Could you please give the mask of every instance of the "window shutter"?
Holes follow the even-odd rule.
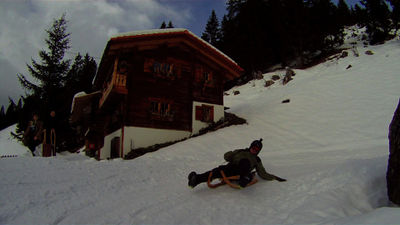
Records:
[[[203,108],[200,106],[196,106],[195,115],[195,119],[201,121],[203,120]]]
[[[210,120],[209,122],[214,122],[214,106],[211,106],[209,109],[210,115],[209,119],[210,117]]]

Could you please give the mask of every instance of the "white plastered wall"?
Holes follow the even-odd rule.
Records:
[[[138,127],[125,127],[124,133],[124,154],[128,153],[133,149],[152,146],[152,145],[159,144],[176,141],[184,139],[190,137],[191,133],[188,131],[177,130],[163,129],[148,128]]]
[[[197,101],[193,102],[192,119],[192,135],[198,134],[199,131],[203,128],[205,128],[209,126],[211,124],[197,120],[196,119],[196,106],[200,106],[204,105],[213,106],[214,108],[214,122],[218,122],[220,119],[224,118],[224,106],[222,105],[211,104],[202,102],[195,102]]]
[[[116,137],[122,137],[122,131],[123,130],[119,129],[118,130],[104,137],[104,145],[102,149],[101,147],[100,154],[100,159],[105,159],[110,158],[111,152],[111,140]]]
[[[201,129],[206,127],[211,124],[203,122],[195,119],[196,106],[208,105],[214,107],[214,122],[218,121],[224,117],[224,106],[222,105],[211,104],[202,102],[193,102],[192,123],[192,132],[186,131],[165,129],[161,129],[138,127],[124,127],[123,150],[123,154],[126,155],[133,149],[152,146],[152,145],[159,144],[181,140],[189,137],[198,133]],[[111,140],[116,137],[120,137],[122,142],[122,129],[118,129],[118,130],[104,137],[104,145],[100,152],[100,159],[106,159],[110,157],[111,153]]]
[[[164,129],[147,128],[137,127],[124,127],[123,150],[124,156],[130,152],[133,149],[152,146],[152,145],[159,144],[181,140],[190,137],[191,133],[188,131],[184,131]],[[111,152],[111,143],[112,139],[116,137],[120,137],[122,142],[122,128],[104,137],[104,145],[100,152],[100,159],[106,159],[110,158]]]

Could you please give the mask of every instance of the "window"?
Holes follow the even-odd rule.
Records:
[[[209,123],[214,122],[214,107],[209,105],[204,105],[204,104],[200,106],[196,106],[195,119],[200,121]]]
[[[209,84],[213,81],[212,80],[211,72],[208,71],[204,71],[203,74],[203,79],[205,84]]]
[[[152,72],[157,76],[171,79],[175,79],[176,75],[176,71],[174,69],[174,64],[166,63],[160,63],[156,61],[154,61],[153,66],[153,70]]]
[[[153,114],[158,114],[159,112],[159,102],[153,101],[151,101],[150,105],[151,103],[150,112]]]
[[[171,109],[172,102],[171,101],[154,98],[150,98],[150,112],[153,117],[160,118],[166,118],[171,119],[173,116]]]
[[[181,77],[182,72],[190,72],[191,70],[191,65],[186,62],[186,60],[183,60],[172,57],[168,57],[163,59],[145,58],[144,65],[144,72],[152,75],[155,77],[157,77],[170,80],[174,80]]]
[[[213,74],[211,70],[202,66],[198,66],[196,69],[196,78],[197,82],[201,83],[203,86],[208,87],[214,87],[214,85]]]
[[[170,104],[168,103],[163,102],[161,103],[160,104],[160,109],[159,111],[161,116],[169,116],[170,114]]]

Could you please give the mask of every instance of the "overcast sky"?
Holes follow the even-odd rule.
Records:
[[[24,90],[20,86],[16,74],[21,73],[30,78],[30,74],[27,71],[26,63],[31,64],[31,58],[40,61],[38,57],[38,51],[47,47],[44,40],[47,36],[45,30],[51,27],[53,20],[65,13],[68,21],[68,31],[71,35],[71,48],[65,57],[72,58],[80,51],[83,55],[87,52],[99,62],[106,44],[111,35],[121,32],[159,28],[162,22],[171,20],[174,26],[187,28],[200,37],[212,9],[216,10],[218,17],[222,17],[225,12],[225,0],[0,0],[0,7],[0,105],[8,106],[8,95],[18,102],[19,95],[24,95]]]
[[[78,51],[83,54],[88,53],[99,63],[105,46],[110,36],[117,33],[138,30],[159,28],[162,22],[171,20],[174,26],[188,29],[200,36],[211,13],[211,9],[215,9],[219,20],[226,12],[226,0],[0,0],[0,105],[8,106],[8,96],[18,102],[19,96],[24,95],[24,91],[20,86],[16,74],[21,73],[30,78],[26,65],[31,63],[32,58],[39,62],[38,53],[41,49],[47,50],[44,40],[47,36],[45,30],[51,27],[53,20],[59,18],[64,12],[68,21],[68,32],[71,33],[70,40],[71,49],[65,57],[73,59]],[[347,0],[351,4],[356,0]]]

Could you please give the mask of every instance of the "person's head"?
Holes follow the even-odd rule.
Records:
[[[51,118],[52,117],[55,117],[56,115],[55,111],[53,109],[50,113]]]
[[[38,114],[37,113],[33,113],[33,117],[32,115],[33,119],[33,120],[37,121],[39,118]]]
[[[259,139],[261,140],[256,140],[252,142],[249,149],[252,154],[256,155],[261,151],[262,147],[263,147],[262,142],[263,139]]]

